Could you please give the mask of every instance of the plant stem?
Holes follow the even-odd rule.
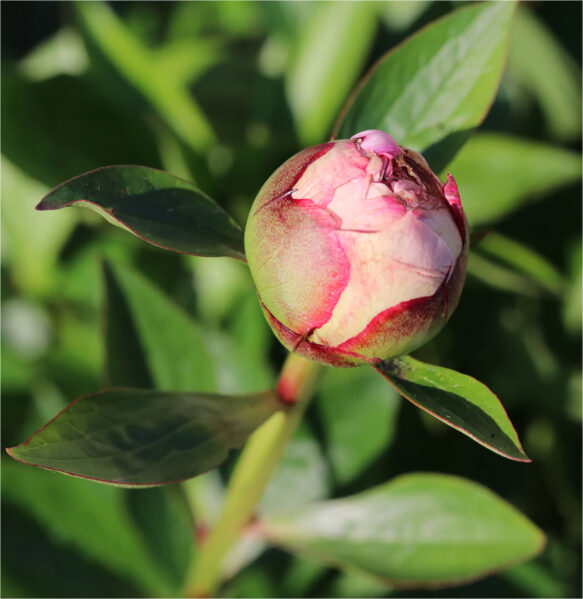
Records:
[[[282,401],[293,407],[275,414],[251,435],[237,463],[229,483],[221,516],[216,526],[198,550],[193,568],[187,582],[187,597],[209,597],[214,594],[220,581],[223,560],[229,549],[238,538],[242,528],[251,520],[257,504],[288,442],[298,425],[312,395],[321,366],[292,352],[288,357],[281,371],[277,386],[277,391]]]

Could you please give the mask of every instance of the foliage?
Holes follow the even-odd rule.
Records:
[[[241,231],[254,196],[274,168],[305,145],[368,128],[386,129],[398,142],[424,152],[434,170],[454,173],[475,238],[493,230],[472,248],[468,279],[458,311],[444,332],[417,353],[378,368],[395,388],[370,368],[326,370],[312,404],[280,460],[258,507],[259,523],[246,529],[223,565],[223,596],[411,596],[444,596],[435,586],[461,584],[450,596],[577,596],[580,592],[581,291],[580,200],[581,82],[579,73],[581,4],[479,3],[464,7],[447,3],[295,3],[291,2],[71,3],[4,3],[2,191],[3,447],[16,446],[76,398],[85,395],[26,443],[10,449],[15,458],[83,476],[144,485],[187,478],[227,460],[218,469],[179,484],[132,491],[30,468],[3,457],[4,597],[180,596],[206,532],[217,520],[238,451],[252,430],[273,413],[283,414],[272,389],[284,355],[263,319],[242,255]],[[401,400],[396,391],[498,453],[530,465],[503,459]],[[147,244],[85,210],[43,211],[88,202],[111,221],[151,242]],[[484,385],[452,368],[484,380],[502,401],[525,447],[496,397]],[[378,61],[374,72],[350,94],[357,81]],[[148,166],[104,168],[111,164]]]

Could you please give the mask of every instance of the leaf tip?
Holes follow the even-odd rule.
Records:
[[[13,459],[17,461],[22,463],[26,463],[19,457],[18,456],[18,448],[21,446],[19,445],[11,447],[9,447],[5,448],[6,453]]]
[[[45,196],[45,197],[41,199],[39,203],[35,206],[35,210],[40,211],[50,210],[51,206],[46,202],[47,196]]]

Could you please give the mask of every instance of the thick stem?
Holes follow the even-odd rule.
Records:
[[[220,581],[223,560],[229,549],[238,538],[242,528],[252,519],[253,514],[274,469],[284,451],[285,447],[298,425],[314,390],[318,374],[321,369],[320,365],[291,353],[286,360],[278,381],[277,390],[280,397],[287,404],[293,404],[290,409],[276,413],[250,437],[237,463],[229,484],[221,516],[216,526],[198,550],[195,563],[187,582],[187,597],[209,597],[214,594]]]

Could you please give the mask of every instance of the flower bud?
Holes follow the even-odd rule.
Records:
[[[434,175],[421,155],[398,145],[387,133],[368,129],[347,140],[338,140],[305,149],[286,161],[265,183],[252,206],[245,231],[245,245],[248,262],[265,315],[274,332],[287,348],[311,359],[337,366],[350,366],[384,360],[412,351],[437,333],[450,317],[458,302],[465,277],[469,235],[455,180],[449,174],[445,185]]]

